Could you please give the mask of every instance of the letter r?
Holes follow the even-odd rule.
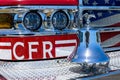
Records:
[[[44,41],[43,44],[43,58],[46,59],[48,57],[45,55],[49,54],[50,58],[53,58],[51,51],[52,51],[53,46],[51,42],[49,41]],[[47,45],[51,46],[47,49]]]

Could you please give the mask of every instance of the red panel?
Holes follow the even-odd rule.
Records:
[[[0,0],[0,6],[10,6],[23,5],[78,5],[78,0]]]
[[[68,48],[72,46],[77,46],[78,38],[76,34],[72,34],[68,35],[60,35],[44,36],[28,36],[24,37],[26,36],[20,37],[6,37],[0,38],[0,59],[9,60],[28,60],[45,59],[49,59],[53,58],[66,57],[65,55],[67,53],[65,52],[60,53],[62,55],[58,55],[57,56],[58,52],[55,51],[59,48],[65,49],[64,48],[64,47],[68,47]],[[70,51],[70,55],[71,53],[73,51]],[[6,56],[7,54],[7,58]]]

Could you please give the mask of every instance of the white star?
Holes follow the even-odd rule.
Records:
[[[112,11],[108,11],[110,15],[111,13],[112,15]]]
[[[89,4],[89,0],[83,0],[84,2],[84,4]]]
[[[96,6],[98,4],[95,0],[93,3],[93,6]]]
[[[97,12],[98,17],[102,17],[102,13],[100,11],[98,14]]]
[[[112,6],[115,6],[115,2],[114,3],[113,1]]]
[[[105,0],[105,4],[109,4],[109,0]]]

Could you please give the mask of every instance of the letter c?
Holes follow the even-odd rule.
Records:
[[[17,55],[16,50],[17,46],[21,46],[24,47],[24,43],[20,42],[16,42],[14,46],[13,47],[13,53],[14,57],[18,60],[23,60],[24,59],[24,55],[20,56]]]

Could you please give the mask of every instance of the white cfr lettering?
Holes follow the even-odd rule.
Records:
[[[53,58],[52,54],[51,50],[52,52],[53,47],[52,43],[49,41],[44,41],[43,44],[43,59],[46,59],[47,58],[47,54],[49,54],[50,58]],[[47,45],[49,45],[49,48],[47,50]]]
[[[23,60],[24,59],[24,55],[20,56],[17,55],[16,50],[17,46],[21,46],[24,47],[24,43],[22,42],[16,42],[13,47],[13,53],[14,57],[18,60]]]
[[[35,45],[39,45],[39,43],[37,42],[28,42],[29,50],[29,59],[32,59],[32,54],[33,52],[37,52],[38,51],[37,48],[34,48],[33,50],[32,46]]]

